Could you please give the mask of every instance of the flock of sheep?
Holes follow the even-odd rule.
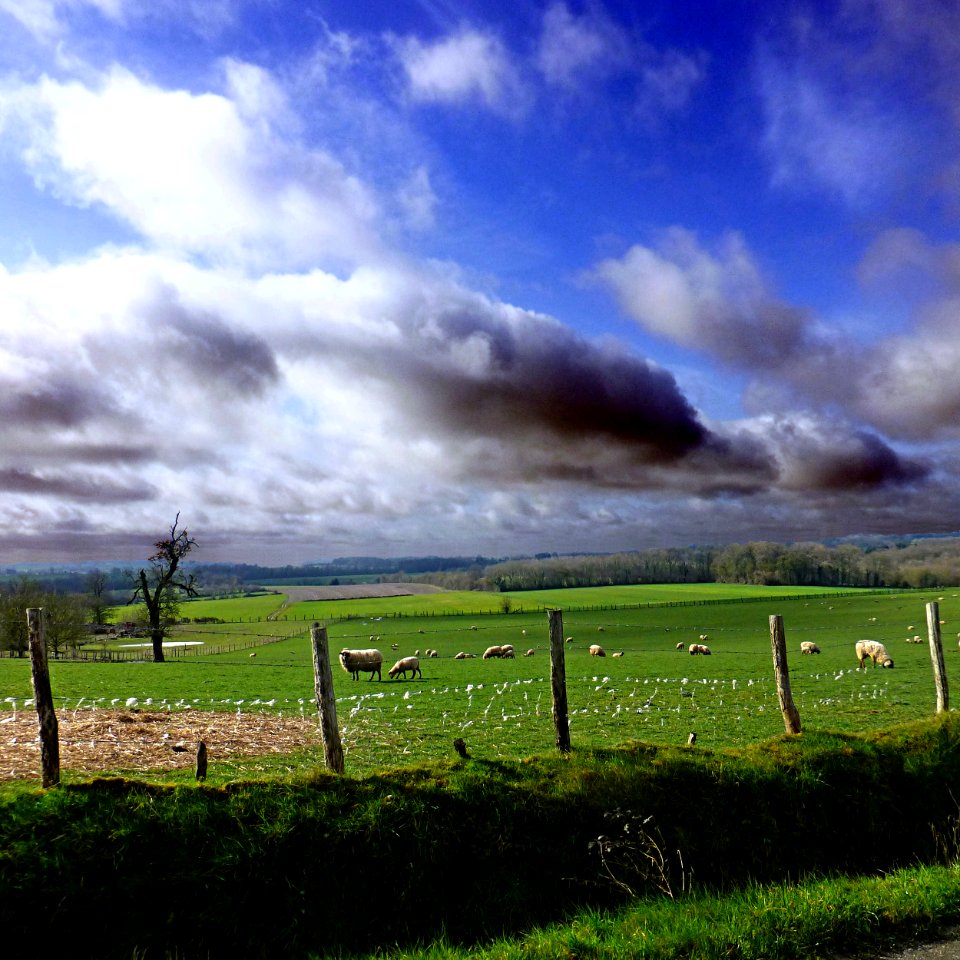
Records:
[[[372,681],[374,673],[380,681],[383,661],[383,656],[378,648],[363,649],[344,649],[340,651],[339,657],[342,668],[356,680],[360,673],[369,673]],[[854,645],[859,669],[865,668],[867,661],[884,668],[893,668],[894,662],[881,642],[873,640],[860,640]],[[399,658],[388,672],[389,679],[422,677],[420,662],[420,650],[415,655]],[[482,659],[513,659],[517,655],[512,643],[488,646],[482,655]],[[701,634],[698,642],[687,645],[682,642],[677,643],[676,650],[681,651],[687,649],[690,655],[711,655],[711,649],[706,643],[710,638],[705,634]],[[800,645],[801,654],[821,654],[818,644],[811,641],[803,641]],[[590,644],[588,653],[592,656],[604,657],[608,654],[600,644]],[[453,659],[475,659],[478,655],[461,651],[456,654]],[[423,653],[428,658],[438,657],[438,651],[428,648]],[[528,649],[523,655],[529,657],[535,654],[534,649]],[[611,655],[616,658],[625,655],[621,649]],[[572,643],[573,637],[567,637],[565,642]],[[398,645],[393,643],[392,649],[397,651]],[[378,636],[369,639],[378,640]]]

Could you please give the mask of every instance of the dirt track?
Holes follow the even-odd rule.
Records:
[[[442,588],[427,584],[413,583],[378,583],[374,584],[362,584],[327,586],[295,586],[275,588],[288,595],[290,603],[309,601],[343,600],[406,596],[444,592]]]

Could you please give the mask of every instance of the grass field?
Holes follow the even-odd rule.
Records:
[[[574,640],[565,647],[571,735],[574,747],[613,745],[634,739],[663,744],[684,743],[692,730],[706,749],[742,746],[784,731],[772,676],[768,618],[775,613],[784,616],[794,696],[805,728],[859,732],[932,714],[935,698],[928,644],[906,644],[906,637],[925,633],[925,602],[940,598],[948,674],[960,667],[954,619],[960,619],[960,599],[953,593],[866,593],[788,598],[758,587],[740,601],[728,598],[723,602],[610,609],[572,609],[564,614],[564,632]],[[440,595],[390,599],[396,614],[405,600],[438,605],[426,616],[390,616],[381,612],[329,624],[330,648],[375,646],[383,651],[386,670],[393,658],[434,647],[441,656],[422,660],[423,680],[353,681],[337,667],[335,677],[339,719],[350,772],[447,756],[454,738],[462,736],[475,756],[518,758],[552,749],[554,738],[550,695],[547,616],[541,612],[443,616]],[[229,654],[171,658],[166,664],[51,662],[53,694],[60,709],[122,708],[129,702],[142,709],[282,712],[310,716],[315,712],[309,621],[252,622],[185,626],[177,636],[243,646]],[[27,660],[0,660],[0,706],[22,707],[32,694]],[[896,662],[895,670],[857,670],[852,645],[862,636],[884,640]],[[574,608],[605,595],[621,604],[629,594],[613,587],[609,594],[576,590],[566,595]],[[513,642],[518,659],[484,661],[478,657],[488,645]],[[713,655],[694,657],[674,647],[695,641],[705,633]],[[267,608],[263,598],[222,602],[221,612]],[[591,658],[587,647],[595,641],[624,657]],[[815,640],[823,654],[800,658],[802,640]],[[720,601],[721,590],[707,596],[681,590],[679,598]],[[527,601],[551,605],[565,597],[554,591]],[[479,655],[475,660],[453,660],[458,650]],[[322,605],[304,603],[312,620]],[[190,606],[200,609],[219,602],[206,601]]]
[[[275,617],[279,622],[302,621],[327,622],[345,617],[438,616],[501,613],[506,601],[513,613],[542,612],[550,608],[592,609],[653,604],[709,602],[734,599],[765,599],[811,595],[857,593],[857,590],[792,587],[770,587],[709,583],[699,584],[637,585],[497,593],[470,591],[453,591],[405,596],[343,600],[307,601],[285,605],[281,586],[276,594],[237,598],[187,601],[181,605],[181,614],[192,619],[211,616],[234,622],[251,622]],[[110,620],[116,622],[134,619],[141,606],[123,606],[112,609]]]

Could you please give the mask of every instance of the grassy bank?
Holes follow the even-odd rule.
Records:
[[[387,960],[548,960],[573,957],[583,960],[621,958],[640,960],[788,960],[871,955],[911,940],[934,940],[946,926],[960,920],[960,870],[955,866],[926,866],[894,871],[884,876],[822,879],[793,884],[752,885],[726,894],[697,893],[679,900],[645,898],[617,911],[584,910],[566,922],[537,928],[520,937],[500,939],[482,946],[460,947],[442,941],[420,949],[388,951],[378,955]]]
[[[509,949],[534,950],[546,924],[581,916],[551,936],[601,938],[610,923],[643,924],[654,906],[608,916],[604,913],[653,896],[654,903],[697,913],[689,894],[734,893],[743,905],[765,895],[757,885],[821,876],[866,875],[955,859],[960,775],[960,720],[945,717],[862,737],[826,733],[774,738],[749,749],[722,751],[641,745],[520,761],[474,760],[436,763],[354,778],[317,773],[293,780],[206,787],[159,787],[122,779],[79,783],[44,793],[19,788],[0,794],[0,922],[5,930],[45,929],[51,953],[99,957],[222,956],[306,956],[446,941],[469,950],[500,937],[527,936]],[[622,955],[757,956],[729,943],[726,952]],[[770,938],[787,936],[762,908],[753,927],[771,926]],[[550,954],[546,946],[539,955],[590,955],[585,947]]]

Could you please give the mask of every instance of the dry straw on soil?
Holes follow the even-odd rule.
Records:
[[[232,714],[191,711],[177,713],[97,710],[80,710],[58,716],[61,770],[93,775],[105,772],[193,769],[197,743],[202,739],[206,744],[211,760],[285,753],[321,744],[317,719],[254,713]],[[0,780],[40,778],[40,749],[37,714],[24,710],[0,715]]]

